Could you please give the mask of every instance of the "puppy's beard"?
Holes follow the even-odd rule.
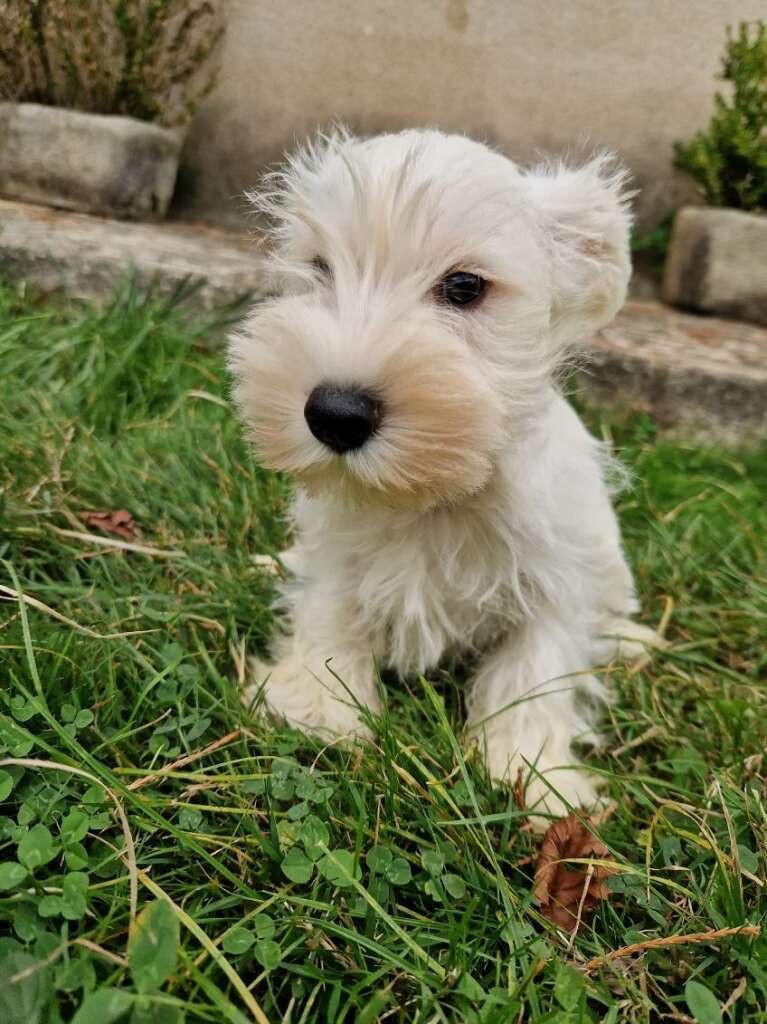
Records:
[[[252,441],[263,466],[291,473],[310,493],[329,493],[346,502],[398,508],[422,509],[453,502],[482,488],[492,472],[494,456],[503,444],[505,435],[502,405],[467,346],[433,315],[414,317],[406,324],[396,324],[375,339],[355,338],[344,345],[329,314],[305,299],[280,300],[258,311],[231,343],[230,365],[235,377],[234,396],[242,411]],[[324,382],[357,384],[374,392],[382,401],[383,413],[379,430],[360,448],[339,457],[311,435],[302,411],[312,388]]]

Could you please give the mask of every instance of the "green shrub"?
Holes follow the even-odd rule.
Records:
[[[122,114],[171,126],[185,124],[215,84],[214,54],[223,33],[221,0],[0,0],[0,99],[34,102],[104,114]]]
[[[699,133],[688,143],[677,143],[675,147],[675,165],[690,174],[701,186],[710,205],[734,207],[749,210],[767,209],[767,25],[760,21],[752,26],[742,22],[736,36],[729,27],[721,77],[732,85],[731,99],[727,99],[718,93],[715,98],[715,110],[707,130]]]

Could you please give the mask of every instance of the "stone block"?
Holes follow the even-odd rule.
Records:
[[[744,320],[767,325],[767,216],[726,208],[685,207],[676,215],[664,273],[663,298],[667,302],[689,310]]]
[[[128,117],[92,114],[29,103],[0,103],[0,195],[54,207],[122,219],[141,220],[157,219],[165,216],[174,188],[182,139],[181,133]]]

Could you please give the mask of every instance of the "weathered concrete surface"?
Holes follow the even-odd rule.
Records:
[[[767,329],[736,322],[686,314],[652,301],[630,301],[612,324],[597,335],[587,348],[588,363],[579,376],[583,394],[602,403],[646,408],[661,425],[728,439],[767,433]],[[196,297],[208,306],[236,299],[249,292],[255,299],[266,294],[256,240],[192,224],[137,224],[109,221],[78,214],[55,212],[31,205],[0,201],[0,268],[45,290],[60,289],[87,298],[104,299],[132,265],[139,283],[167,293],[188,278],[202,283]]]
[[[429,125],[489,140],[517,161],[538,161],[543,154],[577,153],[603,147],[615,150],[635,176],[640,192],[636,205],[642,225],[652,223],[697,195],[693,181],[673,168],[673,143],[704,127],[711,115],[727,25],[765,17],[765,0],[628,0],[607,4],[602,0],[549,0],[545,3],[504,0],[377,0],[368,3],[357,0],[225,0],[227,31],[223,44],[221,81],[194,118],[183,160],[190,173],[183,201],[196,217],[235,220],[240,216],[235,198],[254,185],[261,171],[318,126],[340,120],[362,133]]]
[[[767,434],[767,329],[729,320],[685,314],[652,301],[630,301],[611,325],[601,331],[591,343],[589,364],[579,375],[584,394],[602,403],[637,406],[648,410],[662,427],[679,427],[726,440]]]
[[[27,280],[45,291],[60,289],[83,298],[104,299],[132,267],[141,287],[155,286],[162,293],[168,293],[185,280],[200,282],[197,298],[205,306],[239,298],[246,293],[261,294],[263,287],[256,245],[252,239],[197,225],[157,224],[139,224],[106,220],[80,214],[55,211],[32,205],[0,200],[0,269]]]
[[[72,210],[126,219],[144,220],[162,218],[166,213],[174,188],[182,139],[179,133],[131,118],[90,114],[29,103],[0,103],[0,194],[12,198]]]
[[[767,216],[720,208],[687,207],[679,211],[675,219],[664,273],[663,294],[665,301],[683,308],[747,320],[767,326]]]

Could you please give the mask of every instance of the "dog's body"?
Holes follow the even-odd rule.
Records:
[[[556,389],[555,376],[570,347],[611,319],[623,300],[628,276],[628,218],[620,175],[606,175],[603,160],[576,171],[561,169],[523,174],[503,157],[466,138],[409,132],[362,142],[340,135],[297,157],[272,191],[255,199],[278,220],[274,260],[282,296],[256,309],[230,346],[236,396],[264,464],[294,473],[300,486],[294,507],[296,544],[283,559],[295,578],[284,590],[290,628],[275,644],[275,665],[255,673],[269,708],[299,727],[334,735],[364,733],[358,706],[379,707],[376,665],[404,675],[434,668],[444,656],[470,652],[478,660],[468,699],[470,733],[481,741],[492,776],[513,781],[523,771],[529,803],[551,809],[594,802],[595,786],[574,762],[570,744],[577,739],[593,740],[594,699],[602,688],[591,670],[617,654],[623,636],[650,643],[652,632],[627,620],[637,606],[605,480],[609,459]]]

